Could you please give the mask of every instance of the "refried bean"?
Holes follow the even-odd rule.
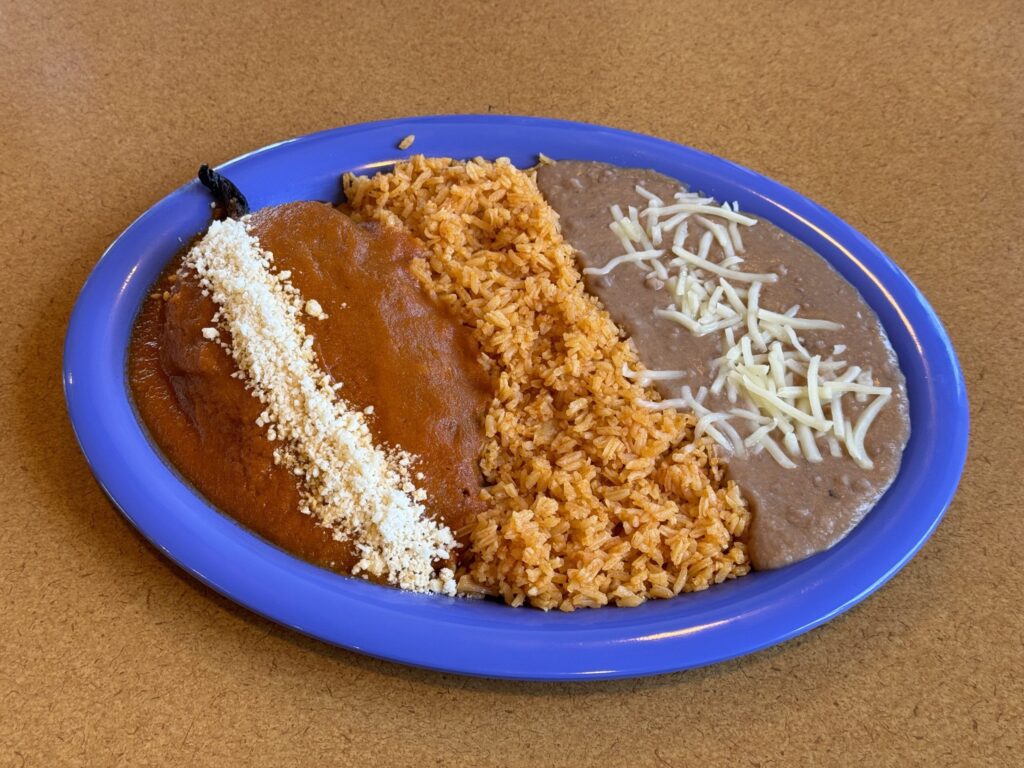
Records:
[[[251,231],[274,256],[277,270],[290,270],[292,283],[304,297],[317,300],[327,318],[305,320],[322,368],[344,385],[339,394],[354,408],[373,410],[367,417],[376,443],[399,448],[417,457],[415,482],[427,492],[427,513],[446,524],[460,540],[482,508],[479,460],[484,412],[493,392],[469,332],[428,296],[407,266],[422,251],[414,239],[401,231],[374,224],[357,224],[334,208],[321,203],[301,202],[264,209],[251,216]],[[256,421],[264,407],[247,391],[242,380],[231,377],[237,367],[225,350],[201,334],[211,324],[217,306],[202,290],[194,273],[179,268],[179,258],[141,309],[129,350],[129,379],[136,406],[154,441],[177,471],[215,506],[273,543],[313,563],[347,573],[356,560],[354,547],[300,512],[298,483],[293,473],[273,462],[274,447]]]
[[[779,274],[779,281],[765,287],[760,306],[780,313],[798,303],[802,315],[828,319],[843,324],[842,331],[805,331],[804,342],[810,353],[829,356],[835,345],[846,345],[841,357],[871,370],[876,383],[893,389],[892,399],[882,410],[869,431],[865,447],[875,466],[862,470],[848,456],[834,457],[824,450],[821,463],[799,462],[797,469],[785,469],[765,452],[729,460],[729,472],[750,503],[753,514],[748,540],[753,566],[760,569],[778,568],[824,550],[841,540],[865,515],[895,479],[910,431],[904,378],[877,317],[853,287],[813,250],[765,220],[743,231],[745,271]],[[558,213],[563,234],[576,249],[582,267],[600,267],[623,252],[621,242],[609,229],[611,205],[645,207],[648,201],[636,191],[637,184],[665,200],[686,189],[674,180],[650,170],[623,168],[595,162],[561,161],[538,168],[538,187]],[[656,316],[653,311],[670,303],[667,294],[645,278],[642,271],[628,264],[605,276],[585,275],[586,284],[633,342],[647,369],[686,370],[685,378],[655,383],[664,398],[677,397],[681,386],[688,384],[695,390],[712,382],[711,361],[722,354],[720,334],[697,337],[673,321]],[[729,407],[724,395],[710,396],[705,404],[713,410]],[[863,405],[851,399],[849,414],[853,420]]]

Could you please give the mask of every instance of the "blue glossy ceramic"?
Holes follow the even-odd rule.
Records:
[[[786,187],[728,161],[663,140],[599,126],[544,119],[497,116],[442,116],[388,121],[340,128],[276,144],[231,161],[220,168],[245,192],[254,208],[299,199],[336,200],[342,171],[372,171],[401,156],[395,144],[408,133],[417,135],[413,151],[431,155],[509,157],[520,166],[532,165],[539,151],[557,159],[582,159],[653,168],[775,223],[823,254],[860,292],[879,315],[896,351],[909,388],[912,433],[897,481],[860,526],[834,549],[782,570],[754,574],[704,591],[631,609],[606,608],[566,614],[509,608],[497,603],[410,594],[330,573],[300,561],[250,533],[208,505],[163,462],[140,427],[125,389],[126,346],[136,312],[151,283],[183,243],[206,227],[210,216],[210,196],[193,181],[149,209],[108,248],[81,291],[66,337],[64,383],[68,408],[80,445],[99,482],[127,518],[160,550],[204,583],[259,614],[330,643],[404,663],[474,675],[531,679],[608,678],[654,674],[709,664],[755,651],[803,633],[848,609],[884,584],[915,554],[938,524],[956,489],[967,451],[968,413],[963,379],[950,341],[928,302],[896,265],[862,235],[829,212]]]

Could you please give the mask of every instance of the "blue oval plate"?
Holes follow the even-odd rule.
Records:
[[[767,219],[810,245],[855,285],[881,318],[907,379],[913,430],[897,480],[877,506],[845,540],[829,551],[778,571],[756,573],[700,592],[631,609],[582,610],[572,614],[509,608],[498,603],[411,594],[334,574],[308,564],[263,541],[211,507],[167,466],[141,430],[126,388],[126,349],[135,314],[150,285],[183,243],[207,227],[211,198],[195,181],[170,194],[135,221],[106,251],[83,288],[70,321],[65,350],[64,389],[75,433],[97,479],[125,516],[159,549],[202,582],[261,615],[328,642],[397,662],[473,675],[528,679],[611,678],[654,674],[705,665],[746,654],[803,633],[850,608],[885,583],[916,553],[938,524],[955,491],[967,452],[968,414],[964,384],[950,340],[926,300],[899,268],[866,238],[832,214],[784,186],[720,158],[662,140],[605,127],[546,119],[497,116],[453,116],[393,120],[340,128],[276,144],[233,160],[220,168],[245,192],[254,208],[301,199],[336,200],[342,171],[372,172],[401,156],[395,145],[406,134],[416,134],[415,152],[441,156],[509,156],[520,168],[534,164],[538,151],[554,158],[594,160],[655,169]]]

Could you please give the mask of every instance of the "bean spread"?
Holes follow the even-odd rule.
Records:
[[[878,318],[853,287],[816,252],[765,220],[743,231],[745,268],[752,272],[778,274],[779,280],[765,287],[760,306],[781,313],[798,304],[802,315],[827,318],[843,325],[841,331],[805,332],[805,345],[811,354],[829,355],[838,344],[843,356],[872,371],[875,381],[892,388],[892,400],[882,409],[870,430],[865,447],[875,466],[869,470],[859,467],[847,456],[835,457],[823,450],[821,463],[803,463],[793,470],[782,467],[766,452],[729,459],[728,471],[749,501],[753,513],[748,543],[755,568],[777,568],[826,549],[844,537],[866,514],[894,480],[909,433],[908,407],[904,379]],[[577,251],[581,268],[602,266],[623,252],[622,244],[609,228],[611,205],[645,207],[649,201],[636,190],[637,185],[668,201],[685,188],[674,180],[650,170],[626,168],[594,162],[562,161],[540,167],[536,176],[541,191],[559,214],[562,232]],[[654,382],[664,398],[677,397],[681,385],[690,384],[694,390],[713,381],[712,361],[723,354],[720,333],[698,336],[654,312],[668,302],[663,287],[629,264],[603,276],[585,275],[587,289],[599,297],[615,321],[632,340],[646,368],[685,371],[682,379]],[[728,407],[724,395],[707,399],[710,408]],[[854,401],[849,415],[855,419],[863,405]]]

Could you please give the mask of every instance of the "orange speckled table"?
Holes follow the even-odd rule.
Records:
[[[666,2],[214,4],[0,3],[0,242],[7,266],[3,269],[0,464],[0,766],[229,765],[589,766],[1012,765],[1024,743],[1024,572],[1019,565],[1024,523],[1013,484],[1024,474],[1020,443],[1024,272],[1019,263],[1024,165],[1024,8],[1017,2],[688,4]],[[932,541],[890,585],[836,621],[780,647],[712,668],[640,681],[547,685],[466,679],[394,666],[308,640],[234,606],[183,574],[134,533],[107,501],[75,446],[60,392],[61,343],[74,295],[106,245],[145,208],[191,177],[199,161],[215,163],[276,140],[346,123],[403,115],[450,112],[505,112],[580,119],[646,132],[717,153],[776,178],[838,213],[884,248],[926,292],[958,346],[972,402],[972,448],[959,494]]]

